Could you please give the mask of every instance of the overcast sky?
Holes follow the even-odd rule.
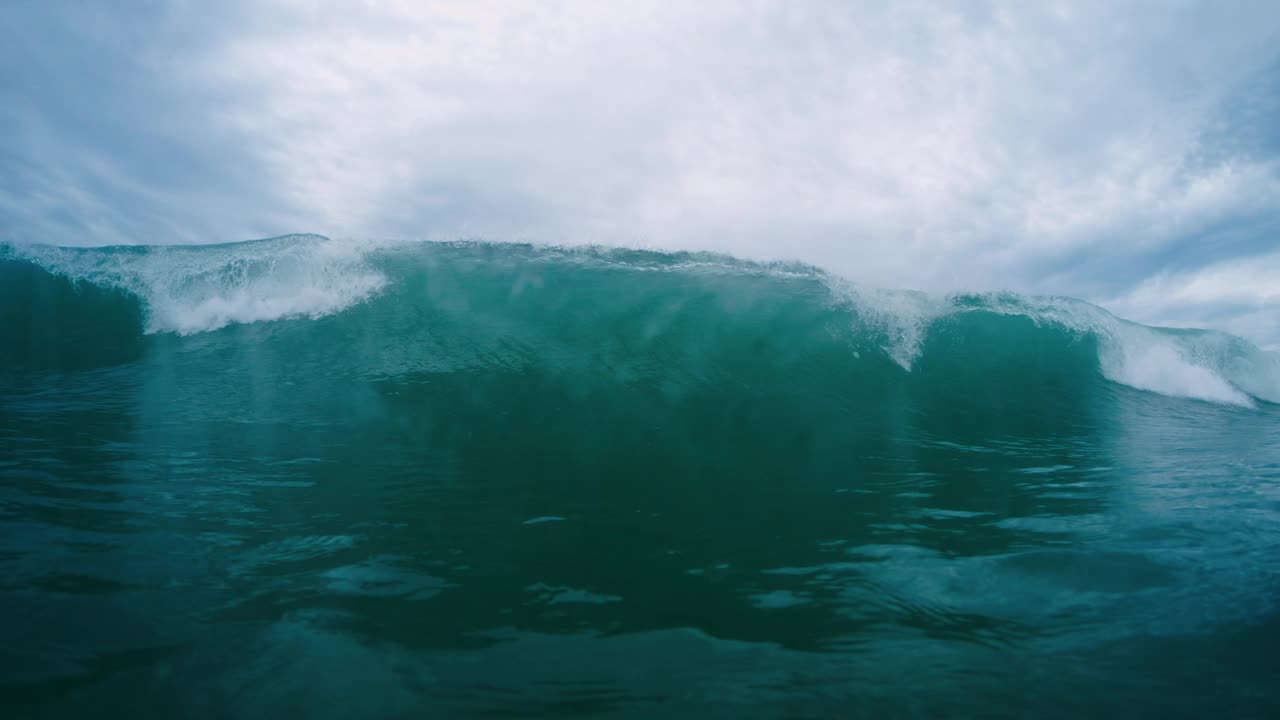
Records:
[[[1280,348],[1280,2],[647,2],[89,2],[7,0],[0,13],[0,241],[72,244],[227,242],[301,231],[340,237],[519,240],[713,250],[751,258],[803,260],[870,285],[931,290],[998,289],[1079,296],[1144,322],[1217,327]]]

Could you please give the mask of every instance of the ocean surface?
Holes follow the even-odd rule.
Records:
[[[1072,298],[869,290],[803,265],[749,263],[718,255],[473,243],[374,244],[294,236],[212,247],[0,248],[0,718],[899,717],[1280,718],[1280,357],[1220,332],[1143,327]]]

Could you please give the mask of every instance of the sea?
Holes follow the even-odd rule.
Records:
[[[473,242],[366,242],[299,235],[220,245],[81,248],[0,244],[0,717],[7,718],[1161,718],[1277,718],[1280,707],[1280,356],[1222,332],[1143,326],[1076,298],[1002,293],[931,294],[864,286],[804,264],[751,262],[717,254]]]

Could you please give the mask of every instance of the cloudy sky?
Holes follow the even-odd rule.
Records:
[[[931,290],[998,289],[1079,296],[1145,322],[1216,327],[1280,348],[1280,3],[1274,2],[664,2],[322,2],[94,2],[7,0],[0,16],[0,241],[75,244],[226,242],[302,231],[349,238],[491,239],[715,250],[752,258],[802,259],[866,284]]]

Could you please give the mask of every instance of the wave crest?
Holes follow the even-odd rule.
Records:
[[[335,241],[318,235],[294,235],[249,242],[208,246],[155,246],[88,248],[40,246],[15,247],[12,254],[72,280],[125,290],[144,301],[147,332],[189,334],[220,329],[232,324],[305,317],[313,319],[338,312],[373,296],[386,285],[386,277],[366,261],[371,244]]]
[[[437,368],[502,358],[587,358],[658,375],[710,357],[727,357],[731,348],[756,348],[769,335],[769,347],[786,347],[785,359],[841,356],[854,363],[865,351],[881,355],[896,371],[914,375],[922,357],[933,353],[934,367],[964,363],[984,368],[991,388],[999,388],[1008,374],[1028,376],[1062,366],[1147,392],[1248,407],[1258,400],[1280,403],[1280,357],[1222,332],[1148,327],[1121,319],[1096,306],[1073,298],[991,293],[932,296],[919,292],[864,288],[804,265],[750,263],[718,255],[591,248],[573,249],[479,243],[374,244],[332,240],[316,235],[296,235],[251,242],[212,246],[123,247],[84,249],[38,246],[0,248],[0,262],[28,262],[70,282],[129,293],[139,299],[143,332],[188,335],[244,323],[332,316],[366,303],[370,309],[342,322],[360,325],[346,334],[380,338],[358,362],[380,367],[421,365],[424,352]],[[1082,343],[1089,345],[1090,360],[1069,348]],[[85,305],[91,298],[67,296],[59,302]]]

